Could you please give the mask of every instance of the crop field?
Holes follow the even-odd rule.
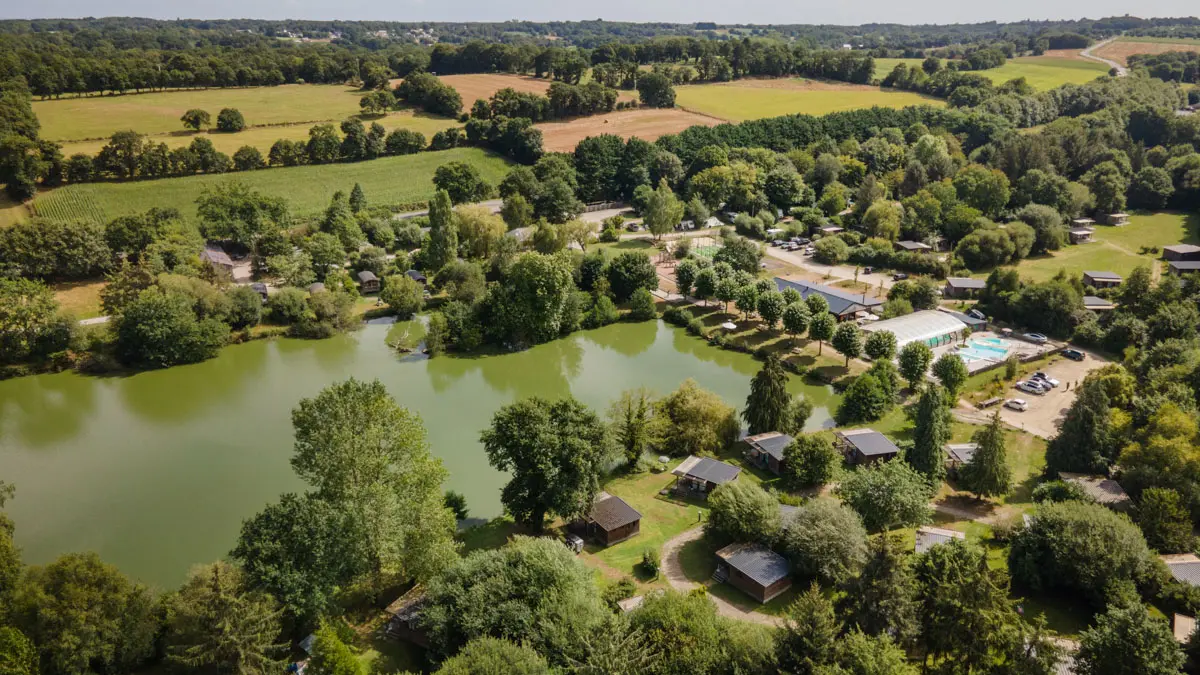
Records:
[[[507,173],[508,160],[476,148],[461,148],[447,151],[422,153],[355,163],[271,169],[233,174],[196,176],[116,183],[91,183],[71,185],[41,194],[32,202],[36,214],[62,218],[86,218],[105,222],[117,216],[142,212],[152,207],[175,207],[187,218],[195,218],[195,201],[205,188],[228,180],[238,180],[266,194],[286,198],[294,215],[311,215],[325,208],[336,190],[348,191],[355,183],[361,184],[369,201],[377,205],[404,204],[426,200],[433,195],[432,176],[437,167],[450,161],[465,161],[477,167],[484,179],[494,185]]]
[[[165,143],[171,148],[185,146],[191,143],[193,138],[200,135],[211,140],[218,151],[231,155],[242,147],[248,145],[259,149],[265,157],[275,141],[282,139],[291,140],[307,140],[309,129],[319,122],[248,128],[238,133],[176,132],[151,136],[150,140],[156,143]],[[456,124],[453,119],[407,110],[381,116],[362,117],[365,125],[369,126],[372,122],[378,122],[389,131],[402,128],[414,130],[424,134],[427,140],[434,134]],[[62,143],[62,151],[65,158],[77,153],[96,155],[107,142],[107,138],[93,140],[66,142]],[[339,120],[330,123],[338,124]]]
[[[678,109],[641,108],[634,110],[623,111],[577,118],[568,121],[543,123],[536,126],[543,131],[544,148],[548,151],[571,151],[583,138],[605,134],[614,134],[625,138],[636,137],[649,141],[653,141],[664,135],[678,132],[693,125],[714,126],[722,121],[711,117]]]
[[[756,79],[718,84],[689,85],[677,87],[677,105],[689,110],[731,121],[741,121],[801,113],[816,115],[875,106],[898,108],[924,104],[942,106],[945,101],[915,93],[871,86],[797,79]]]
[[[118,131],[131,129],[149,135],[185,131],[179,118],[189,109],[198,108],[209,112],[215,125],[218,111],[227,107],[236,108],[242,113],[248,126],[290,124],[344,119],[359,112],[360,91],[343,85],[282,85],[275,87],[266,87],[187,90],[113,96],[97,96],[33,102],[33,109],[41,123],[41,136],[48,140],[60,141],[105,138]]]
[[[920,67],[925,59],[917,58],[875,58],[875,66],[874,77],[879,80],[883,79],[894,70],[895,66],[903,63],[913,67]]]
[[[974,72],[987,77],[997,85],[1022,76],[1036,91],[1045,91],[1068,83],[1079,84],[1088,82],[1107,73],[1109,69],[1106,65],[1094,61],[1058,56],[1033,56],[1010,59],[1001,67]]]
[[[1200,52],[1200,40],[1177,38],[1128,37],[1118,39],[1093,51],[1094,55],[1112,60],[1123,65],[1127,65],[1127,58],[1133,54],[1158,54],[1171,51],[1193,51]]]
[[[1037,282],[1052,278],[1061,268],[1073,277],[1079,277],[1084,270],[1109,271],[1126,276],[1138,266],[1157,266],[1162,254],[1140,252],[1143,246],[1154,247],[1183,243],[1200,244],[1200,215],[1171,212],[1137,212],[1132,215],[1130,224],[1122,227],[1097,226],[1092,243],[1066,246],[1050,255],[1037,256],[1020,262],[1017,268],[1021,276]]]
[[[480,99],[487,100],[498,91],[509,88],[522,92],[545,95],[554,80],[522,75],[495,73],[485,73],[481,74],[462,74],[439,76],[441,80],[459,92],[463,102],[464,110],[468,111],[474,102]],[[636,93],[628,91],[619,91],[619,101],[637,101]],[[395,79],[390,84],[394,89],[403,79]],[[585,76],[583,84],[591,78]]]

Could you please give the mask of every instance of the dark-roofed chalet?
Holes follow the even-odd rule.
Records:
[[[421,613],[427,601],[424,587],[418,584],[388,606],[386,610],[389,617],[384,629],[386,636],[395,639],[404,640],[427,649],[430,643],[428,634],[420,623]]]
[[[1077,485],[1097,503],[1119,511],[1127,510],[1131,503],[1130,498],[1117,481],[1101,476],[1067,472],[1060,472],[1059,476],[1063,481]]]
[[[1164,246],[1162,250],[1163,254],[1163,259],[1169,261],[1195,261],[1200,260],[1200,246],[1189,244],[1181,244],[1177,245]]]
[[[694,456],[690,456],[671,472],[678,478],[675,490],[679,493],[707,498],[708,494],[719,486],[737,479],[740,474],[740,468],[713,459]]]
[[[745,437],[748,448],[745,454],[746,458],[757,466],[768,470],[777,475],[781,473],[784,460],[784,449],[793,442],[793,438],[789,435],[773,431]]]
[[[587,535],[603,545],[608,546],[621,542],[640,533],[640,521],[642,514],[620,498],[605,492],[600,492],[596,496],[591,510],[584,520]]]
[[[1116,308],[1115,304],[1109,300],[1096,296],[1084,295],[1082,301],[1084,308],[1093,311],[1108,311]]]
[[[817,294],[823,296],[829,306],[829,310],[839,321],[853,319],[856,313],[862,311],[870,311],[882,305],[884,301],[877,298],[869,297],[863,294],[852,294],[840,289],[804,281],[792,281],[776,277],[775,281],[777,288],[781,291],[791,288],[799,292],[803,298],[807,299],[811,295]]]
[[[423,285],[427,284],[427,277],[421,272],[417,270],[413,269],[408,269],[405,273],[409,278]]]
[[[894,242],[894,249],[897,251],[902,251],[916,253],[927,253],[933,250],[931,246],[922,242],[906,240]]]
[[[357,276],[361,290],[365,293],[371,293],[380,291],[380,284],[379,280],[375,274],[368,270],[364,270],[357,273]]]
[[[1182,260],[1180,261],[1169,261],[1169,271],[1176,276],[1200,272],[1200,260]]]
[[[893,459],[898,455],[899,449],[888,437],[878,431],[863,428],[835,432],[836,441],[849,462],[853,464],[873,463]]]
[[[948,277],[943,292],[943,296],[949,298],[959,298],[974,297],[987,286],[985,280],[968,278]]]
[[[1123,280],[1121,276],[1115,273],[1107,271],[1083,271],[1083,282],[1085,286],[1090,286],[1094,288],[1107,288],[1119,286]]]
[[[213,245],[207,245],[205,249],[200,255],[201,260],[215,268],[230,273],[233,271],[234,264],[231,258],[224,250],[217,246]]]
[[[734,543],[715,552],[719,562],[713,578],[718,581],[725,581],[762,603],[766,603],[791,588],[790,566],[786,558],[760,544],[754,543]]]
[[[963,443],[959,444],[948,444],[944,446],[947,457],[947,466],[952,469],[960,467],[970,462],[978,449],[978,443]]]
[[[1200,558],[1193,554],[1176,554],[1160,556],[1163,562],[1176,580],[1194,586],[1200,586]]]

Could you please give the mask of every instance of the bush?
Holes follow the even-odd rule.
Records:
[[[216,127],[218,131],[225,132],[237,132],[245,129],[245,121],[243,116],[237,109],[229,108],[224,108],[218,114]]]
[[[654,549],[646,549],[643,553],[639,567],[645,575],[653,579],[658,577],[661,567],[658,552]]]
[[[850,250],[847,244],[841,238],[835,237],[826,237],[817,241],[814,245],[814,252],[813,259],[820,263],[830,265],[839,264],[846,261],[849,257]]]
[[[403,318],[407,318],[420,311],[424,303],[423,295],[424,289],[420,283],[405,275],[395,275],[385,278],[379,297],[394,313]]]
[[[693,319],[693,315],[688,309],[672,305],[666,308],[662,315],[663,320],[671,324],[682,327],[688,326]]]
[[[307,317],[308,309],[306,300],[307,294],[298,288],[284,288],[269,296],[267,304],[268,314],[272,322],[287,325],[294,324],[303,320]]]
[[[656,318],[657,316],[654,299],[650,291],[643,288],[639,288],[634,293],[630,301],[630,318],[636,321],[648,321]]]
[[[620,241],[620,231],[611,227],[606,227],[601,232],[599,236],[599,241],[605,243],[614,243]]]
[[[1085,492],[1081,486],[1061,480],[1046,481],[1038,485],[1032,490],[1032,500],[1037,503],[1055,503],[1069,501],[1079,501],[1093,504],[1093,498]]]
[[[705,325],[701,319],[695,318],[688,321],[686,328],[687,332],[693,335],[703,337],[705,334]]]
[[[602,591],[601,596],[604,601],[609,608],[615,611],[618,609],[618,603],[623,600],[633,597],[636,593],[637,589],[636,583],[631,579],[627,577],[623,578],[608,586]]]

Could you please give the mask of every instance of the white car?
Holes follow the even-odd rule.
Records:
[[[1058,379],[1048,376],[1045,372],[1038,371],[1033,374],[1031,378],[1033,380],[1048,384],[1052,387],[1058,387],[1061,383]]]
[[[1028,409],[1028,403],[1022,399],[1010,399],[1005,401],[1004,407],[1017,411],[1023,412]]]
[[[1028,393],[1039,395],[1044,395],[1046,392],[1046,388],[1034,381],[1018,381],[1015,386],[1019,389]]]

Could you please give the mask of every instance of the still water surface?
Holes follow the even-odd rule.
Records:
[[[0,381],[0,478],[17,485],[17,496],[8,506],[26,562],[38,565],[66,552],[92,550],[138,579],[165,587],[178,585],[191,565],[222,557],[233,545],[241,522],[284,492],[304,489],[289,467],[291,451],[290,412],[300,398],[312,396],[329,384],[350,377],[381,380],[400,404],[419,413],[427,426],[432,453],[441,458],[450,475],[446,488],[465,493],[473,518],[500,514],[499,493],[505,478],[488,465],[477,436],[500,406],[530,395],[555,398],[570,394],[602,412],[622,390],[642,386],[666,394],[689,376],[740,408],[759,364],[747,355],[719,350],[664,323],[618,324],[581,333],[519,353],[471,358],[402,359],[385,344],[388,325],[370,325],[357,332],[319,341],[280,339],[226,347],[219,357],[203,363],[121,377],[91,377],[67,373]],[[792,378],[790,390],[805,393],[816,406],[809,428],[829,426],[830,390]]]

